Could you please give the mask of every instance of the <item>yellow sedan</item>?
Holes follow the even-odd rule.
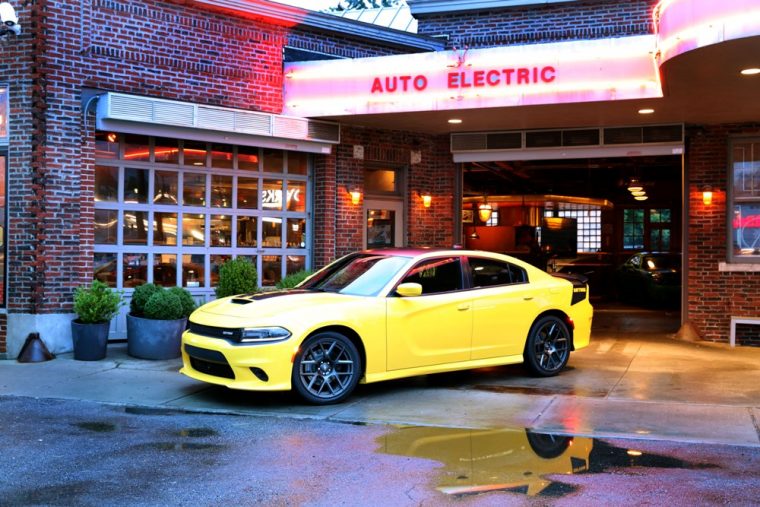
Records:
[[[535,376],[555,376],[566,366],[571,351],[588,346],[593,312],[585,280],[551,275],[517,259],[490,252],[458,250],[394,249],[352,253],[324,267],[293,290],[247,294],[219,299],[201,307],[190,316],[188,329],[183,336],[181,373],[198,380],[242,390],[277,391],[293,389],[307,401],[318,405],[345,401],[359,382],[368,383],[419,375],[524,362]]]

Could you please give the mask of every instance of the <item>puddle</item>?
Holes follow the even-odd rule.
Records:
[[[602,473],[614,469],[633,467],[645,467],[689,469],[712,468],[711,465],[695,464],[673,458],[613,446],[603,441],[586,438],[536,433],[525,430],[466,429],[423,427],[401,427],[379,438],[379,453],[435,460],[445,465],[439,471],[436,489],[446,494],[456,496],[472,495],[496,491],[550,498],[564,497],[578,491],[579,487],[547,478],[551,476],[587,473]]]
[[[95,432],[102,433],[112,432],[116,430],[116,426],[112,423],[92,421],[93,422],[86,422],[76,423],[76,426],[82,429]]]
[[[468,388],[471,389],[496,393],[513,394],[521,394],[549,396],[556,395],[566,395],[588,397],[598,397],[603,398],[608,394],[607,391],[597,390],[579,389],[570,387],[549,389],[540,387],[518,386],[483,385],[475,385]]]
[[[178,432],[178,435],[184,437],[198,438],[209,437],[219,435],[216,431],[210,428],[186,428],[188,429],[183,429]]]

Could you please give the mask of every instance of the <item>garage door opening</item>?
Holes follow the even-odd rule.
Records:
[[[653,155],[653,156],[547,160],[463,162],[462,243],[468,248],[497,251],[523,259],[549,272],[577,273],[588,277],[593,302],[600,312],[651,315],[657,331],[676,331],[680,323],[682,236],[682,159],[680,155]]]

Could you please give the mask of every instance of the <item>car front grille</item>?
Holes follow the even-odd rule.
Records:
[[[235,375],[225,357],[221,352],[205,349],[186,344],[184,348],[190,359],[191,367],[198,372],[213,376],[231,379],[235,379]]]
[[[236,342],[240,342],[242,335],[242,329],[238,328],[225,328],[203,325],[192,322],[189,322],[189,328],[190,332],[197,335],[214,338],[218,338]]]

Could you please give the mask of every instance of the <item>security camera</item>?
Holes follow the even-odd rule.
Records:
[[[18,23],[18,18],[12,5],[7,2],[2,2],[0,5],[0,21],[2,21],[2,25],[0,29],[5,29],[2,31],[13,31],[17,35],[19,35],[21,31],[21,27]]]

